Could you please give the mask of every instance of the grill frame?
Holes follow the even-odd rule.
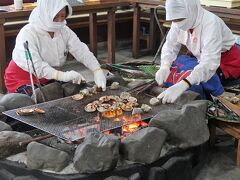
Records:
[[[128,124],[123,124],[122,121],[113,123],[113,119],[107,118],[101,118],[100,122],[96,124],[95,118],[98,117],[97,112],[89,113],[85,112],[84,107],[89,103],[95,100],[99,99],[99,97],[107,95],[120,95],[121,92],[129,90],[125,87],[121,86],[118,90],[113,90],[107,89],[107,91],[96,94],[96,95],[84,97],[82,100],[78,101],[72,99],[71,96],[59,99],[38,104],[25,107],[23,108],[40,108],[45,110],[46,114],[35,114],[27,116],[21,116],[17,115],[16,111],[21,108],[10,110],[2,113],[16,120],[34,127],[48,133],[58,137],[67,141],[74,142],[80,140],[85,137],[88,132],[102,132],[106,130],[110,130],[118,128]],[[159,112],[163,110],[170,109],[180,109],[182,106],[175,104],[170,104],[166,105],[152,106],[152,110],[148,113],[141,115],[143,120],[149,119],[155,115]],[[153,97],[150,95],[141,93],[137,95],[131,94],[137,98],[140,104],[149,104],[149,100]],[[130,115],[129,112],[123,114],[126,115]]]

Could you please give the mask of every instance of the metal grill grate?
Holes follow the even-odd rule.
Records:
[[[26,107],[24,108],[30,108],[37,107],[42,109],[47,112],[44,114],[36,114],[28,116],[20,116],[16,114],[16,109],[3,112],[6,115],[24,123],[27,124],[63,139],[70,141],[75,141],[84,138],[88,132],[96,131],[100,132],[105,130],[109,130],[124,126],[122,121],[117,122],[113,122],[112,119],[103,119],[98,123],[94,120],[98,116],[97,112],[91,113],[87,113],[84,109],[85,105],[97,99],[102,96],[107,95],[121,95],[119,94],[127,89],[122,87],[118,90],[108,90],[105,92],[100,93],[91,97],[86,97],[80,101],[74,101],[71,97],[67,97],[35,105]],[[150,118],[156,114],[161,110],[170,109],[179,109],[180,107],[178,105],[170,104],[169,105],[159,106],[155,106],[150,113],[143,114],[142,119]],[[151,96],[141,94],[138,98],[140,104],[148,104]]]

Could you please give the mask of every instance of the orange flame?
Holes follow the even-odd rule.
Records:
[[[140,126],[142,127],[146,127],[149,125],[145,122],[141,121],[142,117],[141,118],[141,114],[136,114],[128,116],[124,115],[123,114],[123,110],[120,108],[114,111],[110,111],[102,112],[102,117],[110,118],[114,118],[113,121],[113,122],[117,122],[122,121],[124,125],[125,124],[129,124],[122,127],[122,132],[125,133],[132,133],[136,131]],[[108,133],[110,132],[106,132],[104,133]],[[97,122],[99,122],[98,120]]]
[[[108,118],[112,118],[120,115],[124,113],[123,112],[121,108],[118,109],[114,110],[116,111],[110,111],[102,112],[102,116]]]

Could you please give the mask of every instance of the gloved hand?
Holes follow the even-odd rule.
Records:
[[[64,72],[58,71],[59,73],[59,75],[57,79],[58,80],[65,82],[73,81],[72,82],[72,83],[77,84],[81,84],[82,81],[85,81],[85,78],[79,73],[75,71],[71,70],[71,71]]]
[[[95,70],[94,73],[94,80],[97,86],[97,87],[101,87],[103,91],[106,91],[106,78],[102,69],[100,68],[99,68]]]
[[[183,80],[174,85],[170,87],[160,94],[157,98],[162,100],[163,105],[164,104],[167,103],[174,103],[177,98],[181,96],[183,92],[187,90],[189,87],[189,85],[185,82]]]
[[[161,65],[159,70],[157,71],[155,75],[155,79],[160,86],[163,85],[163,84],[167,79],[170,73],[170,67],[171,66],[167,65],[163,64],[165,65]]]

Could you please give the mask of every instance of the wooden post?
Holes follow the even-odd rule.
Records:
[[[4,27],[5,19],[0,19],[0,92],[3,93],[5,89],[4,80],[4,74],[6,67],[6,55],[5,38]]]
[[[107,41],[108,51],[108,63],[113,64],[115,63],[115,35],[116,37],[115,32],[115,8],[113,8],[109,11],[108,12],[108,34],[107,38],[108,37]]]
[[[139,43],[140,27],[140,8],[137,2],[136,4],[135,2],[134,6],[133,23],[133,40],[132,45],[133,51],[132,49],[133,53],[133,58],[138,58],[139,56]]]
[[[90,49],[93,54],[97,57],[97,41],[98,43],[97,38],[97,17],[96,13],[90,13],[89,16],[89,37]]]
[[[151,53],[153,53],[155,49],[156,45],[156,23],[154,13],[154,8],[151,8],[150,17],[150,26],[149,30],[150,40],[150,46],[149,48]]]

